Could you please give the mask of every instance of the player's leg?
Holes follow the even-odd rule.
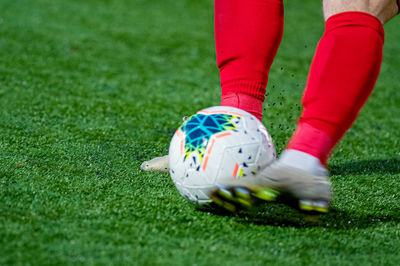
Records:
[[[262,116],[262,105],[265,97],[265,93],[269,70],[277,51],[282,37],[283,27],[283,4],[282,0],[215,0],[215,41],[217,58],[217,62],[220,72],[221,85],[222,89],[221,94],[221,105],[236,107],[251,113],[261,120]],[[143,170],[168,172],[168,155],[144,162],[141,166]]]
[[[300,200],[300,207],[305,210],[313,210],[321,212],[325,212],[331,197],[330,183],[324,166],[330,152],[352,123],[371,92],[378,76],[382,57],[382,50],[384,33],[382,23],[388,21],[399,11],[395,0],[376,0],[372,1],[360,0],[349,1],[341,0],[324,0],[324,11],[326,19],[326,30],[317,48],[310,71],[308,82],[303,99],[304,111],[299,121],[298,127],[287,148],[279,160],[271,166],[266,168],[255,178],[240,181],[221,188],[222,194],[215,194],[217,197],[221,196],[234,201],[240,198],[236,203],[245,202],[252,195],[260,198],[264,197],[265,188],[271,189],[281,192],[288,192]],[[265,200],[272,200],[268,189]]]
[[[220,72],[221,86],[222,90],[221,95],[221,105],[237,107],[251,113],[261,120],[262,114],[262,104],[265,97],[265,93],[269,70],[281,41],[283,28],[283,4],[282,0],[215,0],[215,42],[216,46],[217,62]]]
[[[383,25],[390,20],[399,13],[400,0],[372,0],[368,1],[364,0],[351,0],[353,1],[343,0],[336,1],[330,0],[324,0],[323,3],[324,16],[326,20],[335,15],[346,12],[350,12],[354,11],[366,13],[371,15],[377,18]]]
[[[302,102],[304,110],[299,120],[297,129],[277,164],[282,168],[299,169],[303,171],[316,174],[322,169],[335,146],[352,124],[374,88],[381,66],[384,39],[384,32],[383,25],[397,14],[399,10],[397,0],[375,0],[371,1],[361,0],[348,1],[344,0],[324,0],[323,5],[326,22],[326,29],[324,35],[320,41],[313,60]],[[301,207],[310,209],[310,200]],[[273,176],[273,168],[271,173],[265,173]],[[321,191],[317,190],[313,193],[317,194]],[[279,166],[274,170],[279,172]]]
[[[382,51],[384,40],[384,30],[382,24],[394,17],[398,12],[397,0],[376,0],[372,1],[360,0],[347,1],[343,0],[324,0],[323,4],[326,21],[326,30],[317,48],[302,101],[304,108],[296,131],[288,145],[288,149],[304,152],[318,158],[322,164],[326,164],[326,160],[334,147],[355,120],[359,112],[371,93],[378,77],[382,58]],[[285,162],[293,161],[290,155],[286,160],[287,151],[282,158]]]

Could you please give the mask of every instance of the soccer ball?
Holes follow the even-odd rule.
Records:
[[[265,166],[273,162],[276,157],[275,149],[271,138],[266,129],[257,118],[247,112],[236,108],[223,106],[215,106],[200,111],[188,118],[176,131],[169,146],[169,158],[170,174],[180,194],[191,202],[200,205],[210,202],[210,193],[216,189],[216,184],[232,181],[232,179],[251,178],[255,176],[261,165]]]

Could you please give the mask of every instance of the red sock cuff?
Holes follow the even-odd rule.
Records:
[[[381,37],[383,41],[385,36],[383,25],[378,18],[368,13],[355,11],[345,12],[339,13],[330,17],[326,22],[325,27],[325,33],[328,33],[338,28],[347,27],[364,27],[375,30]]]
[[[221,97],[225,97],[223,96],[226,95],[233,93],[244,94],[250,96],[259,100],[263,102],[265,98],[266,86],[266,81],[248,80],[233,80],[235,81],[223,82],[221,84]]]
[[[321,130],[317,129],[306,123],[300,123],[297,128],[295,132],[287,146],[286,149],[291,149],[301,151],[319,158],[322,164],[325,165],[330,153],[333,148],[335,144],[332,139],[332,137],[325,132]]]
[[[240,93],[229,93],[221,95],[221,105],[224,106],[229,106],[238,108],[246,111],[254,115],[257,119],[262,120],[263,103],[264,102],[252,96]]]

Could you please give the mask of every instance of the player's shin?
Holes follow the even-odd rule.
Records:
[[[283,27],[283,0],[215,0],[215,39],[217,59],[217,64],[220,70],[221,88],[222,86],[221,99],[221,105],[237,107],[251,113],[261,120],[262,116],[262,106],[265,96],[268,73],[280,43],[282,37]]]
[[[307,85],[303,98],[304,110],[299,121],[298,129],[289,143],[287,148],[301,151],[319,158],[324,165],[333,148],[352,124],[374,88],[380,69],[382,58],[382,52],[384,40],[384,30],[380,21],[375,17],[369,14],[360,12],[345,12],[332,16],[327,20],[325,32],[317,48],[311,67]]]

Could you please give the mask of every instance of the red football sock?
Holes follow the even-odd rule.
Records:
[[[325,32],[317,48],[311,67],[309,76],[302,103],[304,110],[300,118],[298,128],[289,143],[287,148],[302,151],[318,157],[324,165],[334,147],[354,121],[362,107],[371,93],[378,77],[381,64],[384,39],[384,30],[380,21],[375,17],[366,13],[358,12],[345,12],[333,16],[327,20]]]
[[[238,108],[246,111],[252,114],[258,119],[262,122],[262,119],[263,101],[255,97],[240,93],[229,93],[225,94],[221,94],[221,105],[224,106],[230,106]]]
[[[277,51],[282,37],[283,27],[283,0],[215,0],[215,37],[217,60],[217,64],[220,70],[221,88],[222,88],[221,99],[221,105],[231,106],[240,108],[253,114],[261,121],[262,115],[262,102],[264,102],[269,70]]]

